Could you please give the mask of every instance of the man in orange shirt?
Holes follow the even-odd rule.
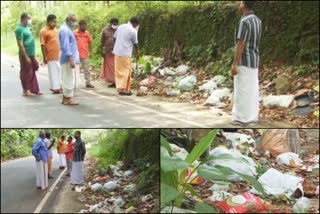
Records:
[[[67,166],[68,173],[65,175],[70,177],[71,173],[73,157],[74,155],[73,156],[74,148],[74,144],[72,140],[73,140],[72,136],[69,136],[67,140],[68,144],[67,143],[65,154],[66,154]]]
[[[59,36],[58,31],[56,28],[57,23],[56,16],[52,14],[47,16],[47,24],[40,32],[40,40],[44,63],[48,65],[49,79],[50,85],[50,89],[53,93],[54,94],[60,94],[61,92],[60,79],[60,70],[59,55],[60,51],[59,44]]]
[[[58,151],[60,163],[60,169],[64,169],[66,167],[66,163],[65,148],[65,137],[66,136],[62,135],[60,141],[58,143],[57,149]]]
[[[76,39],[80,57],[80,61],[85,75],[86,85],[87,88],[93,88],[95,87],[91,84],[89,66],[89,61],[88,59],[92,50],[92,38],[90,34],[86,29],[87,24],[85,20],[80,20],[79,25],[79,29],[75,30],[74,33]]]

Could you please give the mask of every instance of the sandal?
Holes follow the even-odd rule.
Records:
[[[64,101],[64,103],[62,104],[67,105],[79,105],[79,103],[77,101],[73,100],[67,100],[69,101]]]
[[[132,94],[132,93],[130,90],[129,92],[125,91],[121,91],[120,90],[119,95],[126,96],[131,96]]]

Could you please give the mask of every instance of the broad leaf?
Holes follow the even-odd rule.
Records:
[[[172,151],[170,145],[166,139],[167,138],[164,138],[161,134],[160,136],[160,140],[161,146],[162,146],[167,149],[170,155],[171,157],[172,155]]]
[[[171,203],[171,202],[176,200],[179,196],[179,192],[174,188],[168,185],[161,183],[161,203],[164,204]]]
[[[177,157],[173,157],[169,156],[168,150],[161,146],[161,169],[165,172],[179,170],[183,170],[188,168],[189,166],[190,165],[183,160]]]
[[[197,170],[198,175],[203,178],[209,180],[225,181],[226,180],[226,176],[218,169],[214,167],[206,165],[200,165]]]
[[[196,203],[195,207],[195,211],[198,213],[220,213],[217,210],[205,203],[199,202],[197,203]]]

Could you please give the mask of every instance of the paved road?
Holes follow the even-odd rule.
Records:
[[[231,116],[221,110],[215,109],[209,110],[202,106],[198,106],[188,103],[177,103],[169,102],[158,97],[151,96],[141,97],[134,96],[128,97],[122,97],[118,96],[115,90],[107,88],[102,81],[95,81],[96,89],[91,90],[83,88],[78,89],[76,93],[76,97],[80,104],[79,106],[63,106],[61,103],[62,95],[52,95],[49,91],[49,86],[46,67],[41,67],[38,73],[38,79],[41,91],[45,94],[39,97],[22,97],[21,84],[19,78],[19,65],[17,57],[1,54],[1,128],[40,128],[44,127],[53,128],[134,128],[166,128],[170,127],[189,128],[222,128],[233,127],[231,124]],[[259,127],[282,127],[285,125],[276,125],[273,123],[261,123]]]
[[[59,170],[59,161],[58,156],[56,152],[53,152],[53,163],[52,174],[54,177],[54,179],[49,179],[49,188],[45,190],[40,190],[36,189],[35,158],[32,156],[11,161],[1,164],[1,212],[4,213],[14,212],[19,213],[30,213],[34,212],[36,208],[54,182],[60,174],[62,170]]]

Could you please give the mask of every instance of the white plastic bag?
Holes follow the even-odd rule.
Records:
[[[175,70],[176,70],[176,75],[183,75],[187,73],[190,69],[190,67],[186,65],[182,65],[178,66]]]
[[[209,80],[209,81],[200,86],[199,85],[199,90],[202,91],[206,92],[204,93],[208,93],[211,94],[216,88],[217,90],[217,86],[216,82],[212,81],[214,80]]]
[[[91,186],[92,191],[96,191],[100,189],[102,186],[100,183],[96,183]]]
[[[262,98],[263,105],[269,107],[277,107],[288,108],[290,106],[294,99],[294,96],[292,95],[281,95],[279,96],[267,96]]]
[[[256,165],[254,161],[249,157],[241,154],[238,150],[232,150],[232,151],[225,148],[222,148],[218,147],[209,152],[209,156],[217,157],[220,155],[230,155],[232,158],[217,159],[209,162],[208,164],[212,166],[218,165],[230,168],[235,171],[245,175],[254,176],[257,174],[256,171]],[[241,177],[240,177],[236,174],[227,177],[228,180],[233,181],[235,182],[242,181]]]
[[[255,148],[256,147],[256,143],[251,136],[239,133],[225,132],[223,132],[223,137],[224,135],[227,140],[231,141],[233,148],[236,148],[238,145],[241,149],[241,145],[247,143]]]
[[[309,199],[305,197],[301,197],[301,198],[297,200],[298,201],[294,204],[293,208],[293,212],[296,213],[307,213],[308,209],[311,205],[311,203]]]
[[[105,183],[103,187],[104,190],[108,192],[111,191],[115,190],[118,186],[117,181],[110,181],[106,183]]]
[[[303,178],[291,175],[284,174],[277,170],[273,168],[269,168],[258,180],[258,181],[263,187],[266,193],[270,195],[277,195],[284,194],[288,197],[292,197],[291,196],[297,189],[299,189],[303,192],[302,186],[301,184],[303,180]],[[256,194],[261,194],[253,188],[251,191]]]
[[[197,81],[196,77],[193,75],[189,76],[188,76],[184,78],[179,82],[178,87],[179,89],[184,90],[190,90],[196,85]]]
[[[290,162],[292,161],[290,160],[293,160],[295,164],[295,165],[300,166],[302,164],[302,160],[300,159],[298,154],[290,152],[286,152],[288,153],[284,153],[277,156],[276,160],[279,165],[284,165],[291,166]]]
[[[213,80],[217,85],[219,85],[223,84],[226,80],[227,78],[226,77],[221,75],[218,75],[214,77]]]
[[[210,201],[214,202],[218,201],[222,201],[228,198],[233,196],[233,195],[227,192],[223,191],[216,191],[218,192],[213,192],[213,193],[209,198]]]

